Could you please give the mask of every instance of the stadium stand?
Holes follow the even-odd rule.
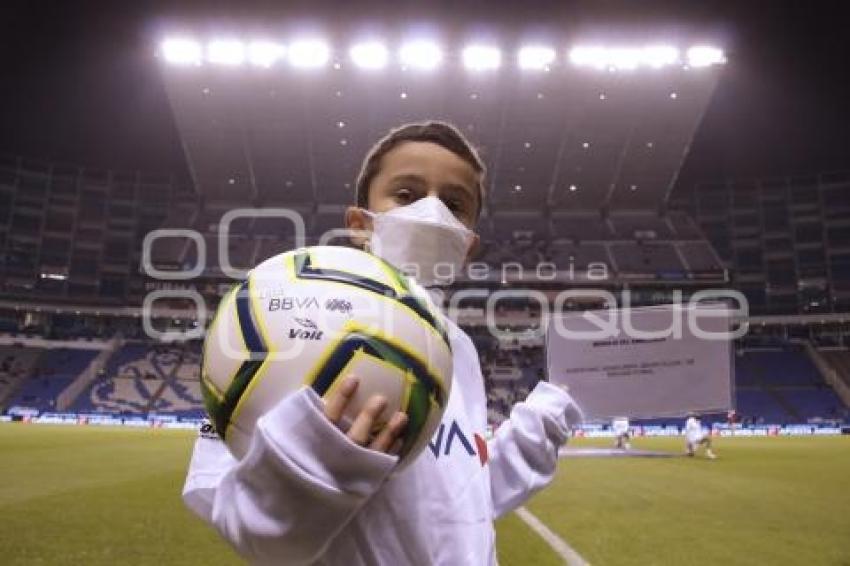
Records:
[[[668,221],[673,230],[676,235],[677,239],[684,240],[704,240],[705,238],[691,217],[687,214],[680,211],[671,211],[668,216]]]
[[[690,272],[723,271],[723,266],[712,246],[704,242],[684,242],[678,246],[683,258],[685,265]]]
[[[203,413],[199,381],[200,346],[196,343],[189,343],[181,346],[131,342],[124,345],[115,352],[107,363],[102,374],[72,405],[72,410],[81,413],[109,413],[132,414],[154,413],[181,416],[199,416]]]
[[[200,341],[169,345],[132,340],[115,351],[95,381],[78,397],[68,410],[80,413],[104,413],[128,415],[158,414],[199,419],[204,413],[199,383]],[[850,419],[848,408],[822,378],[803,345],[768,335],[756,335],[740,342],[735,360],[736,401],[738,414],[747,423],[783,424]],[[505,418],[514,404],[524,399],[546,372],[542,344],[518,327],[497,338],[484,326],[465,327],[479,351],[487,395],[489,420],[495,425]],[[65,349],[5,348],[0,353],[4,379],[15,375],[14,403],[44,410],[55,408],[55,399],[74,377],[86,368],[96,352],[89,350]],[[843,376],[850,372],[850,351],[828,350],[820,352]],[[681,424],[676,420],[662,419],[649,424]],[[29,381],[22,376],[34,375]]]
[[[578,269],[587,269],[588,264],[595,263],[609,266],[613,265],[607,249],[603,244],[597,243],[575,243],[565,240],[555,240],[550,245],[547,259],[556,265],[560,269],[568,269],[570,265],[574,265]]]
[[[81,413],[98,412],[133,413],[143,413],[148,407],[153,394],[160,388],[162,380],[157,377],[156,369],[148,359],[149,346],[145,344],[128,343],[117,350],[110,359],[98,378],[71,406],[71,410]]]
[[[79,374],[85,370],[98,353],[96,350],[86,350],[67,348],[57,348],[46,350],[41,356],[31,375],[24,383],[10,405],[19,405],[37,409],[41,411],[56,410],[56,401],[59,395]]]
[[[744,350],[738,352],[735,369],[737,391],[738,411],[742,416],[758,421],[779,423],[804,422],[817,418],[830,419],[842,419],[845,415],[845,408],[843,403],[824,381],[818,369],[800,344],[786,344],[781,348],[762,350]]]
[[[850,350],[821,350],[820,353],[825,359],[836,371],[839,377],[850,387]]]
[[[201,346],[199,342],[188,342],[179,348],[179,360],[173,372],[169,375],[164,376],[165,383],[160,392],[156,401],[156,413],[187,417],[198,417],[203,415],[203,403],[200,385]]]
[[[548,231],[545,223],[540,223],[540,215],[538,211],[513,211],[509,212],[497,212],[493,214],[493,222],[497,224],[499,228],[499,232],[510,239],[519,240],[540,240],[548,237]]]
[[[817,369],[802,350],[789,346],[783,350],[747,351],[743,352],[739,360],[747,360],[746,367],[756,375],[756,384],[772,387],[813,387],[823,383]]]
[[[791,418],[789,413],[779,403],[776,398],[767,391],[760,389],[749,389],[739,388],[736,393],[737,410],[742,419],[746,422],[777,424],[788,422]]]
[[[615,239],[614,231],[609,222],[598,213],[585,213],[579,214],[557,213],[552,216],[552,238],[557,239],[561,238],[576,241],[605,241]]]
[[[203,277],[219,281],[226,277],[219,264],[219,221],[226,212],[240,206],[267,207],[276,203],[258,198],[244,202],[203,197],[185,190],[168,177],[84,170],[14,158],[0,161],[0,202],[8,205],[0,215],[0,291],[10,297],[45,298],[55,302],[76,301],[140,305],[149,282],[139,271],[143,239],[154,228],[194,230],[205,244],[206,254]],[[542,212],[538,209],[509,207],[485,212],[478,228],[483,240],[480,259],[496,270],[513,261],[528,269],[547,259],[555,263],[559,270],[584,269],[591,263],[605,264],[615,277],[621,275],[651,281],[676,277],[687,280],[689,271],[718,273],[722,271],[717,255],[695,224],[685,201],[679,209],[662,212],[617,210],[563,209]],[[243,270],[294,246],[291,223],[287,218],[242,216],[229,224],[228,256],[232,265]],[[189,237],[158,237],[151,249],[152,263],[161,270],[189,269],[198,259],[197,243]],[[319,202],[314,207],[296,203],[294,210],[303,213],[309,242],[316,242],[321,234],[342,224],[344,205]],[[836,274],[841,278],[841,265],[836,265]],[[292,203],[278,203],[292,208]]]
[[[28,348],[15,345],[16,346],[0,346],[0,408],[7,407],[8,402],[27,381],[36,368],[43,351],[37,348]]]
[[[176,380],[169,383],[160,393],[156,407],[156,414],[165,414],[183,417],[201,417],[204,413],[202,397],[199,381]]]
[[[839,312],[850,304],[850,230],[847,226],[849,177],[844,173],[808,177],[700,185],[643,211],[607,206],[593,196],[594,206],[534,208],[512,205],[513,195],[485,210],[479,229],[483,241],[477,260],[496,268],[513,262],[527,269],[547,260],[561,270],[586,270],[589,264],[604,264],[615,275],[608,288],[616,289],[625,282],[648,297],[648,304],[664,302],[666,288],[653,282],[674,280],[698,282],[705,274],[725,282],[727,270],[733,286],[745,293],[755,314],[798,314]],[[201,195],[183,189],[168,177],[89,170],[17,159],[0,159],[0,289],[6,298],[58,304],[52,313],[16,312],[14,303],[0,308],[0,332],[58,339],[107,338],[119,333],[131,340],[145,337],[138,320],[130,314],[70,314],[81,306],[138,306],[155,283],[139,273],[143,237],[154,228],[195,229],[206,246],[207,264],[198,285],[213,307],[222,287],[232,283],[219,269],[218,220],[232,207],[276,205],[267,194],[234,203],[241,195]],[[99,377],[71,406],[78,411],[188,415],[201,413],[201,397],[197,381],[198,345],[167,346],[130,341],[114,353]],[[782,339],[755,349],[741,345],[736,361],[738,412],[751,419],[797,422],[819,417],[830,418],[846,410],[802,350]],[[0,349],[0,407],[13,398],[46,408],[84,359],[81,351]],[[470,330],[482,358],[492,418],[504,414],[533,387],[543,370],[541,347],[500,341],[485,332]],[[239,218],[229,226],[228,255],[235,268],[247,268],[294,246],[290,223],[284,218]],[[297,202],[312,242],[328,229],[339,228],[351,186],[330,200],[311,202],[312,192]],[[199,256],[196,244],[187,238],[160,238],[151,251],[155,266],[171,270],[192,267]],[[817,333],[807,325],[799,338],[820,346],[847,347],[850,332]],[[850,385],[850,357],[845,350],[821,352]],[[537,309],[518,299],[509,305],[528,320]],[[505,284],[496,279],[490,289]]]
[[[744,183],[714,183],[698,185],[693,191],[681,194],[671,206],[695,219],[732,275],[736,287],[746,294],[753,314],[775,314],[845,312],[850,304],[850,260],[846,251],[850,241],[850,227],[846,224],[850,187],[850,174],[839,172],[800,177],[768,179]],[[692,271],[699,268],[687,261]],[[685,244],[692,251],[694,245]]]
[[[656,274],[663,274],[684,273],[684,268],[682,261],[673,245],[660,243],[614,244],[610,246],[615,267],[618,272],[635,273],[646,272]]]
[[[793,390],[785,389],[776,391],[791,407],[792,422],[808,422],[814,419],[841,420],[846,416],[846,410],[843,404],[834,391],[824,385],[817,388],[797,388]]]
[[[610,224],[613,228],[614,232],[619,238],[629,240],[669,240],[675,238],[674,230],[667,219],[652,213],[635,214],[612,213],[610,217]]]

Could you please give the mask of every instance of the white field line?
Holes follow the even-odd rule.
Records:
[[[522,521],[526,524],[546,542],[564,561],[568,566],[589,566],[589,563],[561,538],[552,531],[534,515],[524,507],[516,509],[516,513]]]

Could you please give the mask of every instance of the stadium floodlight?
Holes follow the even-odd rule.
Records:
[[[441,49],[433,42],[422,40],[417,40],[406,43],[402,46],[399,52],[399,57],[402,65],[413,68],[424,70],[430,70],[434,69],[440,65],[443,59],[443,54]]]
[[[520,68],[530,70],[544,70],[550,66],[556,58],[556,54],[554,49],[544,46],[532,45],[523,47],[519,50],[517,60]]]
[[[67,275],[58,273],[44,272],[46,273],[41,273],[41,278],[44,279],[54,280],[61,281],[67,280]]]
[[[463,64],[467,69],[477,71],[495,70],[501,66],[501,51],[495,47],[483,45],[471,45],[463,49],[462,56]]]
[[[384,68],[387,64],[388,58],[388,51],[385,45],[377,41],[358,43],[350,48],[349,54],[354,64],[363,69],[375,70]]]
[[[679,62],[680,56],[679,49],[675,47],[667,45],[653,45],[642,48],[642,62],[646,65],[653,68],[659,69],[663,67],[673,65]]]
[[[607,65],[608,57],[606,49],[601,47],[573,47],[569,53],[569,58],[572,63],[578,66],[584,66],[593,67],[599,69],[604,69]]]
[[[245,46],[242,42],[234,40],[213,40],[207,46],[207,60],[212,63],[233,66],[242,64],[245,60]]]
[[[254,41],[249,44],[248,49],[248,60],[252,65],[262,67],[269,68],[286,55],[286,48],[282,44],[266,41]]]
[[[692,67],[705,67],[717,64],[722,64],[726,62],[725,55],[721,49],[711,46],[693,46],[687,50],[687,58],[688,64]]]
[[[633,70],[643,66],[657,69],[681,63],[680,49],[669,45],[657,44],[643,47],[616,47],[582,46],[573,48],[569,53],[569,58],[572,63],[578,66],[592,67],[601,70]]]
[[[324,66],[328,61],[330,57],[330,49],[328,45],[322,41],[313,39],[297,40],[290,44],[288,51],[288,57],[291,64],[296,67],[301,68],[316,68]]]
[[[631,70],[635,69],[640,65],[642,53],[640,49],[628,48],[612,48],[607,51],[607,57],[608,67],[619,70]]]
[[[166,61],[173,64],[184,65],[200,65],[202,61],[202,46],[197,42],[192,40],[175,38],[163,41],[161,45],[161,51]]]

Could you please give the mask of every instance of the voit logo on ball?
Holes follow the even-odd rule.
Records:
[[[321,340],[324,331],[319,330],[315,322],[306,318],[299,318],[295,317],[294,320],[301,328],[289,328],[289,339],[314,340]]]

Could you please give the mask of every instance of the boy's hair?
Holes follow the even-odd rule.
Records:
[[[480,177],[477,187],[478,202],[476,212],[476,217],[480,214],[483,203],[483,180],[486,169],[476,150],[457,128],[447,123],[438,121],[429,121],[425,122],[406,124],[392,130],[370,149],[365,158],[357,179],[356,190],[356,203],[358,207],[368,208],[369,186],[379,171],[382,158],[393,149],[406,142],[428,142],[436,144],[452,152],[470,165]]]

